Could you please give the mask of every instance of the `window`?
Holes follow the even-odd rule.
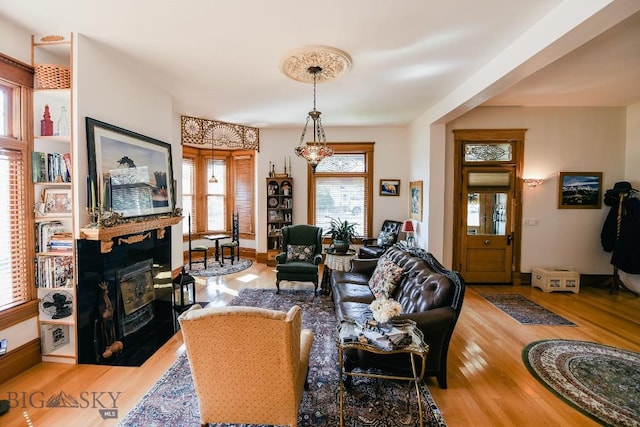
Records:
[[[195,185],[196,163],[196,158],[183,158],[182,163],[182,206],[184,219],[182,222],[183,234],[188,234],[189,230],[189,217],[191,220],[191,227],[194,228],[195,220],[193,206],[195,206]]]
[[[0,276],[4,279],[0,285],[0,311],[11,313],[10,309],[34,299],[32,260],[34,256],[31,240],[32,222],[28,188],[30,177],[28,170],[31,147],[29,141],[32,131],[22,132],[31,116],[27,107],[30,103],[33,74],[31,69],[0,54],[0,241],[8,243],[0,246]],[[21,118],[25,123],[20,123]]]
[[[206,191],[207,221],[207,230],[225,230],[227,213],[226,204],[227,187],[226,160],[217,160],[207,159]],[[217,182],[213,183],[209,182],[209,178],[213,176],[217,177]]]
[[[253,184],[254,156],[252,151],[240,150],[231,151],[215,150],[215,161],[211,157],[211,152],[205,149],[201,150],[189,147],[183,147],[182,174],[182,201],[183,215],[187,218],[191,213],[191,227],[192,233],[212,233],[231,230],[231,212],[238,212],[240,221],[240,234],[247,238],[254,233],[254,207]],[[186,219],[183,223],[183,233],[188,234],[188,222]],[[214,174],[218,183],[210,183],[209,179]]]
[[[310,222],[324,229],[328,229],[332,218],[349,221],[356,224],[355,228],[358,235],[363,236],[369,235],[372,218],[372,185],[373,143],[354,143],[352,144],[332,144],[334,155],[324,160],[317,166],[315,174],[311,175],[309,204]]]

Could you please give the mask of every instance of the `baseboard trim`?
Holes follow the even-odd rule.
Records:
[[[12,351],[8,352],[5,356],[0,357],[0,384],[5,382],[41,362],[42,358],[41,352],[40,339],[38,338],[26,343]]]

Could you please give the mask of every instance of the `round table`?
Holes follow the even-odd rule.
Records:
[[[332,270],[341,271],[348,271],[351,267],[351,260],[356,257],[356,250],[350,249],[345,253],[340,253],[327,249],[325,252],[325,256],[323,274],[321,284],[321,293],[326,294],[330,294],[330,288],[329,284],[330,278],[330,274]]]

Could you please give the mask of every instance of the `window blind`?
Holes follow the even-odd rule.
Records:
[[[0,148],[0,192],[2,200],[0,204],[0,240],[7,243],[0,246],[0,276],[12,286],[0,285],[0,310],[25,302],[30,300],[29,284],[26,273],[28,264],[27,247],[28,236],[26,232],[27,228],[26,205],[24,184],[25,164],[22,151]]]

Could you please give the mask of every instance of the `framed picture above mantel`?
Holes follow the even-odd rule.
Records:
[[[89,176],[87,186],[87,208],[94,211],[98,208],[119,213],[123,217],[137,217],[172,213],[175,208],[175,192],[172,167],[171,145],[167,143],[109,124],[87,117],[86,124],[89,159]]]

